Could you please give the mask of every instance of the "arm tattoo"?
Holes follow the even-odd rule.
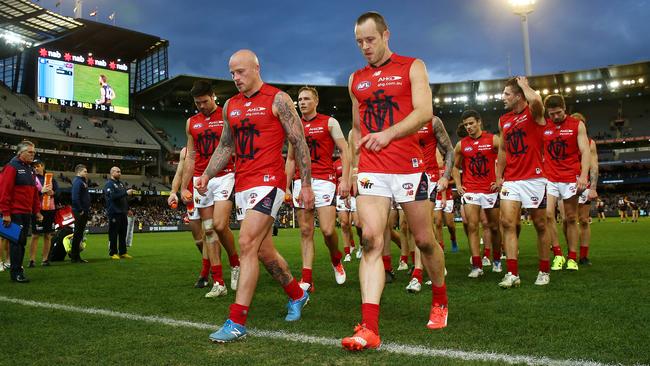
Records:
[[[224,124],[218,147],[214,152],[206,169],[204,174],[211,178],[213,177],[225,167],[231,158],[234,144],[233,138],[230,126],[227,120],[224,119]]]
[[[444,158],[445,170],[443,176],[448,179],[450,178],[452,169],[454,164],[454,149],[448,134],[442,122],[438,117],[434,117],[433,124],[433,130],[437,141],[437,145]]]
[[[311,186],[311,155],[304,136],[304,130],[300,119],[293,104],[289,102],[290,99],[285,92],[280,92],[275,96],[273,104],[277,111],[279,119],[287,134],[287,138],[294,147],[294,155],[295,161],[300,170],[301,182],[302,186]]]

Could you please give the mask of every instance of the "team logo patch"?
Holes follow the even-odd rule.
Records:
[[[242,113],[241,110],[237,109],[234,110],[230,112],[230,117],[236,117],[241,116]]]
[[[412,158],[412,167],[415,168],[419,167],[419,160],[416,158]]]
[[[364,189],[371,189],[373,184],[368,178],[363,178],[363,179],[359,181],[359,182]]]
[[[356,90],[361,91],[365,90],[371,87],[371,82],[369,81],[363,81],[359,83],[358,83],[356,87]]]
[[[404,183],[402,186],[403,188],[408,190],[413,188],[413,184],[411,183]]]

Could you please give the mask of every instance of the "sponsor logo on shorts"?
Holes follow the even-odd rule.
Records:
[[[501,191],[501,195],[506,196],[506,198],[509,194],[509,191],[508,193],[507,189],[503,188]]]
[[[266,197],[262,200],[261,204],[264,209],[271,210],[272,206],[272,201],[270,197]]]
[[[487,202],[490,204],[493,204],[494,202],[494,200],[490,198],[487,198]]]
[[[534,202],[538,202],[539,200],[539,198],[535,196],[530,197],[531,201]]]
[[[324,201],[325,200],[328,200],[332,197],[331,196],[327,194],[322,197]]]
[[[362,91],[367,89],[370,88],[371,84],[371,82],[369,81],[360,81],[362,82],[358,83],[356,87],[357,91]]]
[[[372,183],[368,178],[364,178],[358,182],[361,184],[362,188],[367,189],[371,189],[374,183]]]
[[[237,109],[234,110],[230,112],[230,117],[236,117],[241,116],[242,113],[241,110]]]
[[[467,201],[473,201],[474,199],[474,197],[470,195],[465,195],[463,198]]]
[[[407,189],[411,189],[413,188],[413,184],[411,183],[404,183],[402,186],[403,188],[409,190]]]

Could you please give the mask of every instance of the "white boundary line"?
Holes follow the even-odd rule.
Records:
[[[576,366],[580,365],[593,366],[609,366],[614,365],[599,362],[583,360],[564,360],[542,357],[504,354],[489,352],[466,351],[450,349],[435,349],[417,345],[390,343],[382,343],[381,350],[386,352],[411,356],[439,357],[467,361],[482,361],[499,363],[516,364],[560,366]],[[174,319],[165,317],[147,316],[95,308],[85,308],[67,305],[12,298],[0,296],[0,302],[9,303],[32,307],[103,316],[159,324],[176,327],[185,327],[198,329],[215,330],[215,325]],[[279,331],[272,331],[250,328],[247,333],[254,337],[285,340],[293,342],[314,344],[318,345],[340,347],[340,340],[336,339]]]

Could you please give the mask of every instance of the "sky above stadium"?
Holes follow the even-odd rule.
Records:
[[[368,10],[377,10],[385,16],[391,31],[390,47],[394,52],[423,59],[427,65],[431,83],[500,78],[524,72],[522,36],[519,18],[510,11],[506,0],[446,0],[358,1],[329,0],[321,1],[286,1],[144,0],[83,0],[84,18],[111,24],[110,15],[115,14],[115,25],[158,36],[169,41],[170,76],[185,74],[229,79],[228,59],[233,52],[242,48],[249,48],[256,52],[260,60],[263,80],[270,82],[323,85],[345,85],[352,71],[364,66],[364,60],[354,41],[353,26],[357,16]],[[533,74],[545,74],[650,60],[650,0],[537,0],[536,10],[529,17]],[[61,0],[60,6],[54,7],[59,0],[41,0],[37,4],[71,17],[74,0]],[[88,14],[96,10],[98,14],[93,19]]]

